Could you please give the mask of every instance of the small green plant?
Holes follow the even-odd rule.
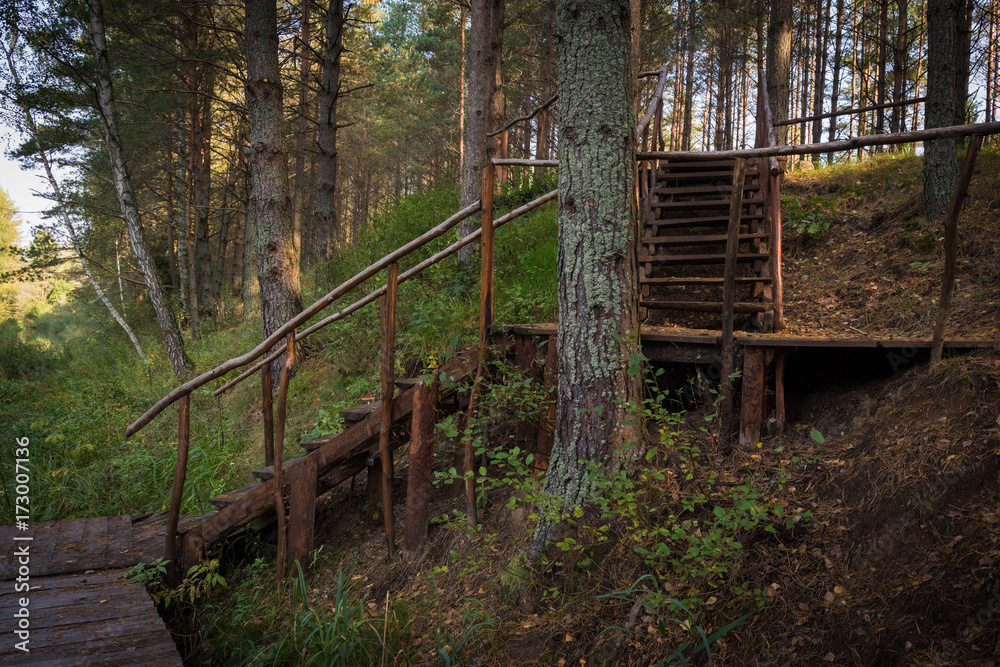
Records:
[[[817,240],[830,228],[831,222],[828,216],[832,215],[835,205],[834,201],[818,197],[812,197],[804,203],[799,198],[782,197],[781,202],[789,228],[799,236],[813,241]]]

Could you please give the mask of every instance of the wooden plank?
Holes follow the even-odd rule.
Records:
[[[294,563],[298,562],[304,571],[311,566],[311,556],[313,548],[317,487],[317,470],[315,460],[308,458],[300,464],[289,468],[288,483],[290,488],[289,509],[289,561],[294,577],[296,573]]]
[[[524,371],[525,376],[537,382],[541,382],[541,370],[537,364],[538,348],[537,336],[522,335],[516,337],[514,341],[514,364]],[[537,420],[519,420],[516,429],[516,434],[517,445],[526,451],[533,451],[537,442],[538,434]]]
[[[742,397],[739,442],[742,447],[751,447],[759,442],[764,416],[766,393],[766,381],[765,348],[749,346],[744,349],[744,356],[742,380]]]
[[[775,407],[776,429],[778,434],[783,433],[786,423],[785,398],[785,385],[784,381],[785,371],[786,354],[785,350],[777,350],[775,357]]]
[[[558,385],[558,362],[557,337],[554,333],[548,336],[546,344],[546,354],[543,372],[543,384],[552,400],[540,422],[537,443],[536,463],[535,467],[539,474],[546,471],[554,442],[556,411],[555,391]]]
[[[725,312],[726,305],[718,302],[684,301],[653,299],[640,300],[642,306],[653,309],[674,310],[692,312]],[[771,304],[761,303],[742,302],[733,304],[729,311],[744,314],[764,312],[772,307]]]
[[[647,244],[665,245],[669,246],[688,245],[698,245],[720,243],[725,243],[728,239],[728,235],[717,234],[715,235],[697,235],[675,236],[646,236],[642,238],[642,243]],[[770,234],[762,233],[739,234],[738,239],[741,242],[768,238]]]
[[[338,414],[348,423],[355,423],[360,421],[373,412],[381,412],[382,401],[375,401],[342,410]]]
[[[698,200],[682,202],[665,202],[652,204],[652,207],[666,211],[682,211],[695,210],[718,209],[726,209],[731,208],[730,200],[726,199],[720,199],[716,200]],[[760,198],[742,199],[742,206],[750,206],[763,204],[763,202]]]
[[[746,160],[738,159],[734,168],[728,239],[725,258],[722,318],[722,388],[723,392],[721,410],[723,421],[723,438],[728,437],[729,425],[725,422],[732,416],[733,406],[733,384],[731,376],[733,372],[735,350],[733,338],[735,295],[736,286],[735,281],[739,250],[737,241],[739,232],[742,204],[742,196],[746,165]]]
[[[427,535],[429,507],[432,488],[433,447],[437,398],[437,383],[426,385],[422,384],[414,387],[414,394],[409,451],[409,466],[407,476],[407,493],[402,555],[405,560],[416,560],[423,550]]]
[[[646,278],[639,281],[653,285],[678,286],[691,285],[715,285],[722,286],[724,282],[724,277],[661,277],[657,278]],[[736,284],[743,284],[764,283],[771,282],[772,278],[768,277],[755,276],[743,277],[738,276],[735,279]]]
[[[722,172],[716,180],[727,182],[722,184],[671,186],[662,186],[658,187],[653,190],[655,194],[667,196],[686,196],[704,194],[718,194],[725,195],[731,192],[730,178],[729,174]],[[745,192],[758,190],[760,188],[750,187],[745,187]]]
[[[711,364],[720,362],[721,358],[718,348],[713,346],[708,346],[685,344],[660,344],[656,345],[644,345],[643,350],[644,355],[651,361],[673,363],[704,364]]]
[[[133,552],[133,524],[130,516],[120,516],[109,519],[109,537],[106,548],[105,557],[105,567],[125,567],[134,565],[138,562]]]
[[[704,217],[672,218],[654,220],[650,223],[650,227],[656,229],[686,228],[708,226],[728,226],[728,216],[702,216]],[[742,216],[742,221],[746,222],[765,218],[762,214],[751,212],[745,212]]]
[[[727,169],[709,171],[708,170],[698,171],[666,172],[661,170],[658,174],[658,180],[680,181],[695,180],[725,179],[726,183],[731,182],[731,170]],[[752,172],[748,168],[748,177]],[[756,175],[755,169],[752,174]],[[726,190],[729,190],[728,185]]]
[[[691,255],[654,255],[650,256],[640,255],[638,261],[645,262],[672,265],[685,265],[724,264],[726,260],[726,254],[693,254]],[[769,259],[770,255],[766,253],[741,253],[734,259],[738,263],[747,263]]]
[[[381,421],[379,440],[382,497],[384,526],[389,562],[395,557],[394,515],[392,498],[393,494],[393,467],[392,456],[389,444],[392,422],[392,406],[394,393],[396,308],[398,276],[398,263],[393,263],[388,267],[387,284],[388,289],[382,299],[381,322],[381,372],[382,394]],[[492,233],[492,223],[489,231]]]

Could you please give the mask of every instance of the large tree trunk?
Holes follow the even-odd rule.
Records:
[[[559,0],[557,6],[557,32],[561,37],[559,57],[560,112],[559,223],[559,318],[558,340],[559,378],[555,443],[545,485],[546,493],[560,500],[560,514],[586,503],[595,491],[588,473],[588,463],[606,466],[622,446],[636,439],[638,432],[622,405],[641,400],[640,377],[627,373],[631,355],[637,354],[639,329],[635,247],[637,212],[634,205],[635,159],[636,144],[634,118],[635,75],[630,58],[630,1],[583,2]],[[533,552],[537,557],[555,526],[543,523],[537,532]]]
[[[959,99],[964,100],[964,91],[960,86],[962,69],[960,63],[961,44],[959,22],[963,20],[965,0],[927,0],[928,43],[927,98],[925,105],[925,128],[931,128],[952,125],[960,115],[957,108]],[[925,211],[928,218],[934,220],[942,219],[947,211],[958,176],[957,139],[945,139],[925,142],[924,180]]]
[[[770,4],[770,13],[768,29],[766,74],[768,91],[768,96],[774,122],[786,120],[789,118],[789,98],[792,20],[792,0],[773,0]],[[787,144],[788,126],[776,127],[776,140],[779,145]]]
[[[492,143],[487,140],[488,125],[496,76],[498,54],[494,51],[493,22],[496,11],[502,18],[503,0],[472,0],[470,16],[469,57],[469,80],[467,85],[464,146],[465,150],[461,175],[460,204],[463,208],[480,199],[482,171],[488,164],[491,154]],[[458,261],[464,265],[470,264],[474,248],[472,243],[457,251]],[[467,219],[459,224],[460,235],[465,236],[475,230],[475,220]]]
[[[331,246],[344,242],[340,232],[336,198],[337,194],[337,170],[338,166],[337,135],[338,128],[337,107],[340,82],[341,57],[343,50],[344,0],[331,0],[327,18],[322,79],[319,100],[318,150],[316,189],[313,224],[318,254],[324,260],[330,260]]]
[[[175,375],[186,376],[191,372],[191,364],[184,350],[183,341],[170,304],[145,241],[144,232],[131,182],[118,128],[111,78],[111,70],[107,51],[103,11],[101,0],[87,0],[90,17],[90,36],[94,48],[97,67],[97,101],[105,142],[108,149],[115,187],[122,213],[126,223],[134,256],[142,274],[162,333],[168,357]]]
[[[256,241],[264,339],[270,335],[302,309],[298,269],[294,250],[291,207],[288,191],[288,172],[287,157],[282,145],[284,123],[278,54],[277,13],[275,0],[247,0],[245,8],[246,18],[247,77],[246,94],[249,122],[249,144],[248,156],[250,187],[250,203],[256,227]],[[282,361],[272,364],[275,375],[279,375]]]

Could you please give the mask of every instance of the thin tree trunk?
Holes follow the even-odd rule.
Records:
[[[789,119],[789,99],[792,23],[793,19],[792,0],[773,0],[770,4],[770,12],[768,29],[766,74],[767,78],[768,96],[774,122],[783,121]],[[788,126],[776,127],[776,141],[780,146],[788,142]],[[694,14],[692,9],[692,23]]]
[[[898,105],[893,107],[890,124],[890,131],[895,133],[900,131],[904,108],[899,103],[903,100],[905,93],[905,76],[907,67],[908,29],[907,24],[908,0],[897,0],[898,10],[897,33],[894,57],[893,84],[893,92],[892,101]]]
[[[888,47],[887,37],[888,33],[888,0],[880,0],[879,7],[879,20],[877,38],[877,63],[876,86],[876,104],[880,105],[885,103],[887,83],[886,78],[886,67]],[[885,111],[882,107],[876,110],[875,130],[877,134],[885,133]]]
[[[548,16],[544,31],[544,46],[542,71],[541,104],[546,101],[553,95],[554,85],[553,74],[555,59],[554,35],[555,25],[555,0],[549,0],[548,7]],[[550,109],[544,109],[538,115],[536,149],[536,159],[543,160],[549,159],[550,154],[548,137],[550,128]]]
[[[459,174],[463,174],[465,155],[465,122],[466,75],[466,3],[460,3],[459,25],[460,41],[460,60],[459,83]]]
[[[813,115],[819,115],[823,113],[823,104],[826,87],[826,75],[831,2],[827,0],[825,6],[822,0],[818,0],[817,4],[819,13],[817,22],[818,34],[816,42],[818,52],[815,65],[813,105]],[[819,143],[822,139],[822,120],[818,119],[813,122],[812,133],[812,143]],[[820,154],[814,154],[811,160],[815,163],[819,162]]]
[[[345,241],[340,233],[339,212],[337,206],[338,153],[337,142],[338,120],[338,99],[341,71],[341,59],[343,51],[344,0],[331,0],[327,18],[322,79],[319,97],[318,152],[316,175],[316,196],[313,221],[317,248],[317,252],[324,261],[329,261],[332,247],[342,245]]]
[[[305,222],[305,193],[306,189],[305,160],[305,149],[307,129],[308,101],[308,82],[311,62],[310,53],[310,10],[311,0],[300,0],[300,42],[299,55],[300,63],[298,99],[298,114],[295,145],[295,166],[293,212],[293,236],[297,261],[301,266],[303,262],[302,239],[304,235],[308,238],[308,231]]]
[[[147,247],[135,197],[131,182],[118,128],[111,79],[111,70],[106,46],[103,10],[100,0],[87,0],[90,18],[90,36],[94,48],[97,67],[97,100],[105,142],[108,149],[116,191],[129,234],[134,256],[142,274],[162,333],[168,357],[175,375],[186,376],[191,372],[191,364],[187,357],[177,323]]]
[[[277,13],[275,0],[246,0],[246,27],[247,71],[246,94],[249,122],[249,146],[250,207],[254,214],[262,312],[263,334],[266,338],[302,309],[297,261],[294,252],[291,206],[288,191],[288,174],[287,157],[283,148],[284,122],[278,51]],[[272,363],[274,374],[279,375],[283,362]]]
[[[693,116],[695,55],[695,40],[694,35],[696,2],[689,0],[689,21],[686,35],[687,45],[687,59],[684,101],[684,131],[682,145],[682,150],[687,151],[691,149]]]
[[[837,0],[836,16],[837,20],[837,26],[835,40],[831,101],[831,111],[837,111],[839,106],[842,49],[843,40],[844,0]],[[829,127],[828,142],[836,140],[837,117],[831,117]],[[834,163],[834,154],[828,153],[828,164]]]

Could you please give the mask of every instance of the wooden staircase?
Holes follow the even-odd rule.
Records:
[[[749,161],[741,183],[734,182],[735,160],[660,160],[643,170],[642,231],[638,251],[641,315],[648,321],[714,329],[720,328],[723,308],[723,290],[731,219],[736,215],[737,235],[734,313],[745,316],[753,329],[771,331],[771,236],[765,222],[765,203],[756,161]]]

